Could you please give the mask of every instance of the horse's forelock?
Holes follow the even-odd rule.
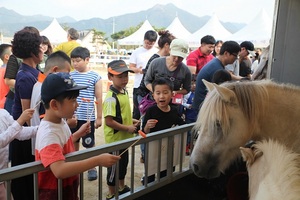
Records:
[[[205,124],[208,125],[208,132],[213,132],[215,126],[218,120],[220,122],[222,126],[222,130],[223,134],[227,134],[230,126],[228,108],[228,103],[225,103],[220,97],[216,91],[214,90],[207,96],[200,110],[200,112],[198,118],[198,123],[196,123],[195,127],[196,131],[200,129],[201,124]]]
[[[264,114],[265,108],[267,105],[263,103],[266,102],[268,98],[268,94],[266,86],[267,83],[271,83],[268,81],[262,81],[264,82],[258,81],[253,81],[251,82],[247,82],[237,83],[239,82],[232,83],[227,85],[227,87],[235,92],[238,102],[239,105],[251,125],[252,128],[255,128],[257,124],[257,119]]]
[[[245,115],[251,125],[251,128],[254,129],[257,124],[257,120],[260,116],[264,114],[265,106],[264,102],[268,99],[268,95],[265,83],[270,83],[267,81],[261,82],[257,81],[255,82],[241,82],[243,83],[235,82],[222,84],[222,86],[226,87],[234,92],[236,96],[239,106]],[[201,124],[206,124],[209,130],[213,130],[215,124],[218,119],[222,125],[223,134],[228,134],[230,126],[229,106],[236,106],[226,102],[225,103],[215,89],[209,93],[204,101],[199,113],[198,119],[196,124],[194,128],[197,130],[200,130]]]

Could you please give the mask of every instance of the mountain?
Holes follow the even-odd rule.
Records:
[[[57,19],[60,24],[67,27],[73,27],[79,30],[95,29],[106,33],[106,37],[109,37],[113,32],[118,32],[130,27],[134,27],[148,19],[152,26],[159,28],[165,28],[170,25],[170,24],[177,15],[181,22],[192,34],[204,25],[209,20],[210,16],[205,16],[199,17],[177,7],[173,3],[162,5],[158,4],[148,10],[144,10],[139,12],[126,14],[105,19],[97,18],[92,18],[90,19],[77,21],[70,17],[62,17]],[[0,30],[4,36],[12,36],[17,31],[21,29],[25,26],[33,26],[41,30],[45,29],[51,22],[54,18],[42,15],[24,16],[19,14],[12,10],[1,7],[0,10]],[[221,22],[226,29],[233,33],[245,26],[246,24],[239,23]]]

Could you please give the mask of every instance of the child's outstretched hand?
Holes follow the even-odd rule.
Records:
[[[99,158],[99,163],[98,165],[100,166],[109,167],[113,165],[121,159],[121,157],[119,156],[114,155],[106,153],[102,154],[98,156]]]
[[[34,109],[26,109],[26,111],[25,109],[17,120],[18,123],[22,126],[23,126],[25,122],[30,121],[31,117],[32,118],[34,111]]]
[[[82,125],[78,130],[79,131],[75,131],[78,132],[78,136],[81,137],[82,137],[86,135],[91,132],[91,128],[90,121],[88,121]]]
[[[149,119],[146,124],[146,127],[150,129],[155,127],[157,122],[159,121],[155,119]]]

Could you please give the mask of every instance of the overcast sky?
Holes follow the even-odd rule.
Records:
[[[11,9],[22,15],[29,15],[40,14],[52,17],[58,17],[69,16],[77,20],[88,19],[95,17],[105,19],[111,17],[129,13],[137,12],[148,9],[158,4],[164,5],[168,3],[172,3],[182,9],[200,17],[206,15],[212,15],[215,13],[222,22],[236,22],[249,23],[258,13],[261,9],[265,9],[269,16],[273,16],[275,0],[195,0],[25,0],[0,0],[0,7],[4,7],[8,9]]]

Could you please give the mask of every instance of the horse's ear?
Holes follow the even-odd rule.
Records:
[[[204,84],[210,93],[213,89],[214,89],[214,87],[213,83],[209,82],[204,79],[202,79],[202,80]]]
[[[254,153],[251,148],[241,147],[240,148],[240,149],[243,159],[247,164],[247,165],[251,165],[255,160]]]
[[[236,99],[236,97],[235,93],[231,90],[225,87],[215,84],[212,86],[214,86],[218,93],[221,97],[223,101],[230,103],[233,103],[234,99]]]

